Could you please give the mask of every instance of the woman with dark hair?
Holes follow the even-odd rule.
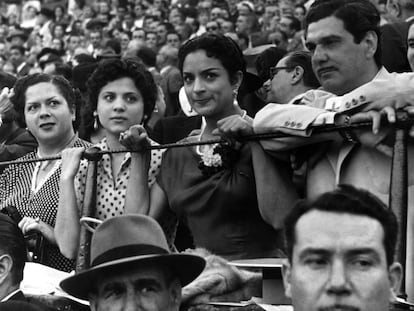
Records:
[[[141,64],[134,60],[107,59],[100,63],[87,82],[87,90],[90,108],[94,115],[96,126],[100,125],[104,132],[104,137],[96,146],[102,150],[122,150],[133,148],[129,137],[131,132],[137,135],[145,134],[138,125],[146,123],[154,107],[157,94],[157,88],[150,72]],[[161,162],[162,151],[154,150],[151,154],[151,164],[147,156],[140,153],[116,153],[103,155],[102,159],[98,162],[96,209],[95,218],[102,220],[115,216],[130,213],[148,213],[148,196],[147,191],[141,193],[138,189],[140,184],[153,184]],[[62,156],[63,166],[61,178],[61,194],[55,231],[58,243],[63,254],[69,258],[73,258],[77,252],[80,226],[79,221],[79,212],[83,205],[86,180],[86,163],[79,161],[82,153],[82,148],[74,148],[64,152]]]
[[[273,257],[278,255],[277,231],[262,218],[261,204],[258,191],[262,192],[260,179],[269,176],[256,176],[256,170],[253,166],[253,148],[251,143],[237,143],[232,146],[214,145],[200,145],[195,147],[169,149],[164,156],[159,177],[151,189],[150,206],[150,215],[157,219],[161,219],[169,206],[179,217],[187,220],[196,247],[203,247],[215,254],[231,259],[262,257]],[[215,138],[221,134],[236,136],[240,130],[251,128],[251,120],[238,105],[235,99],[246,70],[242,52],[234,41],[222,35],[207,34],[189,41],[179,50],[179,67],[182,73],[185,91],[193,110],[204,118],[199,134],[184,139],[189,142],[201,142]],[[273,210],[280,208],[275,200],[271,202]],[[266,183],[274,186],[274,180],[269,179]],[[290,194],[281,192],[287,201]],[[280,191],[284,191],[283,184]]]
[[[65,13],[65,8],[61,5],[56,5],[54,9],[54,22],[59,24],[63,24],[67,26],[71,21],[71,16]]]
[[[60,154],[65,148],[74,147],[88,146],[88,143],[78,138],[74,130],[73,124],[75,116],[77,97],[70,83],[65,78],[43,74],[35,74],[19,79],[14,87],[14,94],[11,94],[10,99],[17,114],[17,121],[22,128],[27,127],[38,143],[38,149],[22,157],[21,160],[31,160]],[[53,229],[55,222],[59,198],[59,182],[61,170],[61,160],[56,160],[11,165],[5,169],[0,178],[0,209],[12,206],[16,208],[22,218],[18,224],[25,235],[34,231],[40,233],[45,241],[40,260],[43,264],[65,271],[71,271],[74,267],[74,262],[67,259],[61,255],[57,246]]]

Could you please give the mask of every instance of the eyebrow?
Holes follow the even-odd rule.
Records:
[[[114,281],[115,282],[111,282],[104,285],[101,292],[105,292],[110,291],[116,289],[124,289],[125,287],[123,283],[122,282],[118,282]]]
[[[333,253],[330,251],[325,249],[309,247],[310,248],[306,248],[300,252],[299,257],[300,260],[309,255],[316,255],[327,256]]]
[[[208,68],[201,71],[201,73],[204,73],[216,70],[221,70],[221,68],[211,67],[213,68]],[[185,71],[182,73],[190,74],[190,72],[185,72]]]
[[[341,40],[342,38],[342,37],[337,35],[331,34],[333,35],[328,35],[318,39],[319,40],[311,40],[307,39],[305,43],[306,45],[309,44],[315,45],[316,44],[320,43],[324,43],[328,41],[337,40]]]
[[[371,248],[367,247],[360,247],[362,248],[358,248],[344,251],[347,257],[351,257],[361,255],[373,255],[376,260],[380,261],[380,256],[377,251]],[[305,257],[309,255],[316,255],[327,256],[332,255],[333,251],[327,249],[308,247],[310,248],[304,248],[299,255],[299,259],[303,259]]]
[[[45,102],[46,101],[47,102],[54,99],[57,99],[57,96],[51,96],[53,97],[46,98]],[[28,104],[34,104],[39,102],[37,101],[29,101],[25,104],[27,105]]]
[[[163,284],[159,281],[157,279],[151,278],[143,278],[141,279],[135,280],[133,283],[135,288],[139,288],[151,286],[158,288],[158,289],[163,288]]]

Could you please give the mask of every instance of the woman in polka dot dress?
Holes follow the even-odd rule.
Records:
[[[44,264],[63,271],[70,271],[74,269],[74,262],[61,255],[56,244],[54,229],[59,198],[59,182],[61,170],[61,161],[57,160],[12,165],[6,168],[0,178],[0,209],[10,206],[16,207],[19,213],[23,218],[18,224],[25,235],[34,231],[41,233],[45,241],[40,261]],[[38,142],[38,149],[22,157],[21,160],[28,160],[60,154],[64,148],[75,147],[89,146],[89,143],[78,138],[74,131],[72,123],[75,119],[75,111],[76,97],[72,87],[68,81],[61,77],[42,74],[36,74],[19,79],[14,88],[14,94],[10,98],[17,113],[20,126],[27,127]]]
[[[143,124],[149,117],[154,107],[157,94],[157,88],[151,74],[140,63],[130,60],[123,60],[113,59],[102,62],[94,72],[87,83],[90,104],[95,117],[104,130],[105,138],[96,145],[102,150],[118,150],[132,147],[131,142],[123,137],[128,137],[130,132],[139,130],[139,124]],[[151,154],[151,162],[148,157],[137,153],[117,153],[104,155],[98,163],[96,212],[95,217],[101,220],[128,213],[148,213],[148,195],[147,191],[138,192],[138,184],[143,183],[153,184],[157,175],[161,161],[162,151],[154,150]],[[80,228],[79,221],[79,215],[83,205],[85,191],[87,163],[80,160],[82,148],[73,148],[62,153],[63,166],[61,178],[61,193],[55,233],[58,244],[63,254],[69,258],[73,258],[77,252]],[[141,174],[144,170],[147,174]]]

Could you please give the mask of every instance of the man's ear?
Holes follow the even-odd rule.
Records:
[[[0,256],[0,284],[4,282],[10,275],[13,265],[13,261],[10,255],[6,254],[4,254]]]
[[[178,279],[175,279],[171,284],[169,289],[171,301],[171,310],[175,310],[178,311],[180,307],[182,295],[182,287]]]
[[[282,272],[283,280],[285,291],[285,296],[289,298],[291,298],[291,264],[287,259],[283,264],[282,268]]]
[[[396,296],[399,294],[401,283],[402,281],[403,269],[400,263],[398,263],[394,262],[388,269],[388,274],[390,285],[390,301],[394,301]]]
[[[293,75],[291,79],[292,86],[293,85],[297,84],[301,81],[302,81],[304,73],[304,69],[300,66],[296,66],[293,71]]]
[[[89,294],[89,303],[91,311],[95,311],[99,308],[97,306],[98,302],[98,298],[97,295],[93,294]]]
[[[366,47],[366,49],[365,53],[367,58],[373,58],[378,48],[378,38],[377,34],[373,31],[368,31],[363,39],[361,43],[364,43]]]

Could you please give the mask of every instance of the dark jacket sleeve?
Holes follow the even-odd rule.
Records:
[[[37,145],[37,143],[35,139],[27,130],[23,129],[17,129],[4,143],[0,144],[0,161],[7,161],[16,159],[22,156],[35,149]]]

